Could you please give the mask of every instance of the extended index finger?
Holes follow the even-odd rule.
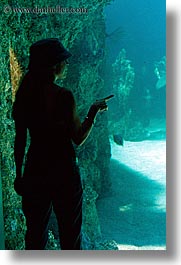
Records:
[[[111,95],[107,97],[103,99],[103,100],[107,101],[111,99],[111,98],[115,96],[113,95]]]

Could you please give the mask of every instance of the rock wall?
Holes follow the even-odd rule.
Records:
[[[57,37],[61,39],[66,47],[74,54],[66,78],[63,83],[64,86],[72,90],[76,98],[79,112],[82,119],[86,116],[89,107],[96,99],[107,95],[104,87],[103,72],[105,56],[104,52],[105,28],[103,10],[104,6],[110,2],[109,0],[83,0],[78,2],[73,0],[65,1],[61,1],[62,7],[84,8],[84,12],[72,13],[63,13],[44,12],[29,13],[26,8],[44,8],[50,6],[50,1],[32,0],[25,3],[23,0],[13,1],[1,0],[0,7],[2,14],[0,21],[0,35],[1,39],[0,50],[0,69],[1,73],[0,84],[0,121],[1,173],[2,178],[6,249],[24,249],[25,219],[21,210],[21,198],[14,193],[13,185],[13,181],[15,177],[15,169],[13,153],[14,131],[14,124],[11,117],[12,104],[18,87],[19,81],[26,69],[28,62],[28,53],[30,45],[34,42],[40,39],[50,37]],[[104,114],[98,117],[96,123],[90,136],[86,143],[81,147],[76,149],[79,160],[84,191],[84,218],[83,222],[84,246],[86,248],[94,249],[97,242],[101,240],[101,235],[96,207],[96,199],[110,184],[108,172],[110,155],[110,147],[107,130],[107,118]],[[54,244],[52,232],[50,235],[50,248],[56,249],[56,244]],[[51,4],[52,8],[57,6],[57,0],[51,0]]]

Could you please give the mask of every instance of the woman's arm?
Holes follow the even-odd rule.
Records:
[[[75,144],[79,145],[83,144],[91,132],[92,126],[94,124],[94,120],[96,116],[99,111],[103,111],[107,110],[107,105],[104,99],[99,101],[96,101],[90,108],[88,114],[83,123],[81,123],[78,113],[77,113],[75,101],[74,100],[73,109],[73,118],[71,132],[71,137]]]
[[[19,121],[15,121],[15,128],[16,132],[14,148],[14,152],[16,168],[16,177],[22,177],[22,169],[23,161],[25,153],[26,142],[27,136],[27,130],[26,126],[25,126]]]

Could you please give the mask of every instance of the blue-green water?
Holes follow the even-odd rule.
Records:
[[[125,0],[115,0],[113,3],[105,8],[106,25],[107,33],[109,34],[117,30],[117,34],[111,38],[107,38],[108,62],[113,64],[119,52],[122,48],[126,49],[128,59],[131,60],[133,66],[136,74],[135,77],[134,92],[132,95],[132,105],[137,111],[138,115],[142,116],[144,111],[142,96],[148,88],[151,98],[152,96],[152,107],[149,114],[153,117],[160,117],[165,116],[166,96],[165,87],[162,89],[155,89],[158,80],[154,72],[154,66],[155,62],[160,61],[163,56],[166,56],[166,0],[138,0],[140,1],[134,0],[129,1]]]
[[[102,198],[98,200],[97,206],[100,220],[103,239],[108,240],[115,240],[120,249],[166,249],[166,121],[166,62],[165,58],[166,54],[166,19],[165,0],[155,1],[157,0],[134,0],[130,1],[124,0],[115,0],[112,4],[105,9],[107,36],[107,61],[111,66],[115,61],[121,49],[125,48],[127,57],[130,61],[135,73],[135,77],[134,84],[129,97],[128,102],[129,107],[147,133],[143,136],[138,135],[135,141],[125,141],[124,146],[118,145],[114,142],[112,136],[110,136],[111,150],[112,156],[110,168],[110,176],[112,183],[112,190]],[[120,112],[116,107],[116,103],[110,104],[110,112],[114,112],[110,119],[118,121],[117,117],[121,117]],[[156,72],[159,68],[160,73]]]
[[[146,0],[134,0],[130,1],[124,0],[115,0],[112,4],[106,7],[105,10],[107,33],[113,32],[116,28],[121,27],[123,33],[121,37],[116,41],[112,42],[112,56],[115,57],[121,48],[126,48],[130,58],[132,60],[138,71],[144,62],[150,64],[159,58],[166,54],[166,19],[165,0]]]
[[[111,140],[112,156],[110,167],[110,173],[112,184],[111,192],[99,200],[97,204],[102,234],[104,240],[115,240],[118,245],[120,250],[134,249],[133,246],[137,249],[165,249],[166,235],[165,231],[166,227],[166,199],[165,195],[166,191],[165,168],[165,163],[166,157],[165,153],[166,149],[166,145],[165,141],[154,141],[130,142],[125,142],[124,148],[117,145]]]

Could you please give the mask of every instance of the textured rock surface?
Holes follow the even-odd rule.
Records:
[[[24,243],[25,222],[21,207],[21,198],[16,195],[13,188],[13,182],[15,175],[15,168],[13,155],[14,125],[11,116],[12,103],[22,74],[24,73],[28,63],[28,53],[29,47],[33,42],[43,38],[52,37],[59,37],[70,50],[74,54],[63,85],[72,90],[78,103],[78,109],[82,120],[86,115],[90,104],[98,98],[105,96],[103,73],[104,59],[104,49],[105,29],[103,11],[104,6],[110,0],[94,1],[81,0],[77,5],[77,1],[61,1],[62,6],[82,7],[87,9],[87,13],[77,14],[28,13],[24,12],[3,12],[0,21],[0,35],[1,39],[0,50],[1,54],[0,61],[0,69],[1,73],[0,84],[0,139],[1,155],[3,195],[5,230],[5,237],[6,249],[24,249]],[[96,203],[96,198],[110,183],[108,176],[108,171],[110,155],[110,147],[107,130],[107,120],[106,115],[102,115],[102,117],[98,117],[96,124],[87,142],[81,147],[77,148],[77,153],[80,165],[83,170],[82,178],[84,190],[84,224],[83,228],[85,236],[89,238],[93,250],[96,241],[100,236],[99,221],[97,216]],[[19,0],[17,6],[15,1],[9,1],[3,0],[0,4],[1,11],[6,5],[23,8],[45,7],[50,5],[50,1],[45,1],[39,0],[26,2]],[[52,7],[57,6],[57,1],[51,0]],[[56,249],[56,244],[50,243],[49,245]],[[50,241],[52,242],[53,236],[50,232]]]

